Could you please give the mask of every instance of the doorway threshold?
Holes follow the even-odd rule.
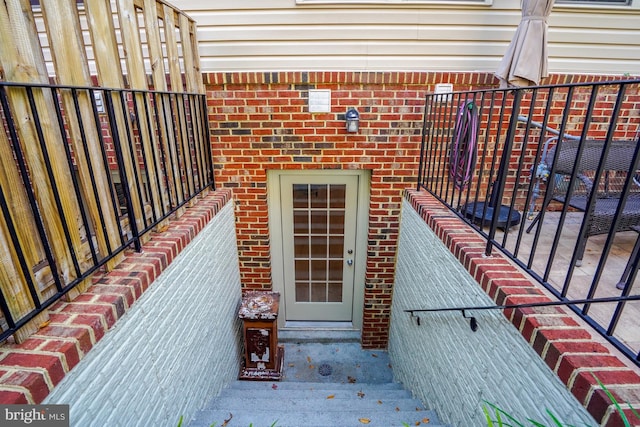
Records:
[[[355,329],[351,322],[286,322],[284,328],[279,329],[278,336],[280,342],[300,343],[305,342],[309,343],[312,342],[318,343],[331,342],[355,342],[359,343],[361,340],[361,335],[360,330]]]

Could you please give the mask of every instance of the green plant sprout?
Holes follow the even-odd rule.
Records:
[[[183,421],[183,416],[181,415],[179,419],[179,421],[177,427],[182,427]],[[214,423],[209,426],[211,427],[215,427],[217,423]]]
[[[502,409],[489,402],[485,401],[482,408],[488,427],[526,427],[526,425],[519,421]],[[592,373],[594,378],[615,407],[623,422],[625,427],[631,427],[629,420],[624,412],[622,407],[613,395],[601,381]],[[546,412],[553,422],[552,426],[559,427],[576,427],[571,425],[562,423],[548,408]],[[547,427],[546,425],[538,421],[528,418],[527,421],[531,423],[530,425],[534,427]],[[627,405],[635,417],[640,420],[640,414],[627,401]],[[492,411],[495,418],[492,418]]]

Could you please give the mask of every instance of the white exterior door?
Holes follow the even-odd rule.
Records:
[[[354,296],[357,273],[363,262],[359,261],[358,230],[359,193],[362,176],[358,174],[312,173],[300,173],[295,174],[278,174],[277,180],[280,221],[279,226],[279,242],[273,242],[276,248],[280,248],[282,256],[278,261],[282,263],[281,290],[274,282],[274,289],[283,293],[285,322],[354,322],[354,301],[361,301]],[[280,275],[274,274],[274,281]]]

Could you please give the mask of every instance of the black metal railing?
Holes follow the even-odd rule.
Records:
[[[427,95],[426,101],[418,183],[417,188],[431,193],[487,239],[486,255],[498,248],[561,301],[579,301],[613,297],[621,299],[603,302],[594,310],[591,303],[567,304],[589,324],[638,364],[640,345],[636,331],[640,329],[640,308],[632,294],[639,264],[640,202],[640,119],[637,108],[640,89],[640,80],[532,87],[525,89],[499,89]]]
[[[0,135],[0,207],[2,214],[0,251],[3,257],[2,286],[0,290],[0,341],[13,334],[53,303],[104,266],[115,263],[125,249],[131,247],[139,251],[144,235],[214,183],[210,148],[206,100],[204,94],[45,85],[28,85],[0,82],[0,112],[4,128]]]

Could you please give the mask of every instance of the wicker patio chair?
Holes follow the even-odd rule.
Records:
[[[547,191],[551,191],[551,195],[544,198],[543,211],[547,209],[551,201],[559,202],[585,213],[585,234],[578,239],[578,260],[582,260],[587,240],[591,236],[609,233],[616,213],[621,206],[621,201],[627,176],[632,173],[632,184],[616,228],[616,232],[629,231],[632,227],[640,225],[640,183],[635,179],[636,171],[630,171],[636,148],[636,141],[611,141],[603,166],[603,170],[599,182],[594,182],[595,173],[601,161],[605,145],[604,141],[588,140],[582,143],[578,140],[563,140],[560,144],[560,149],[557,153],[557,145],[553,146],[546,155],[547,162],[555,174],[547,179]],[[581,144],[584,145],[577,168],[576,178],[571,183],[571,178]],[[589,196],[595,191],[595,203],[589,208]],[[540,212],[526,231],[529,232],[539,219]]]

